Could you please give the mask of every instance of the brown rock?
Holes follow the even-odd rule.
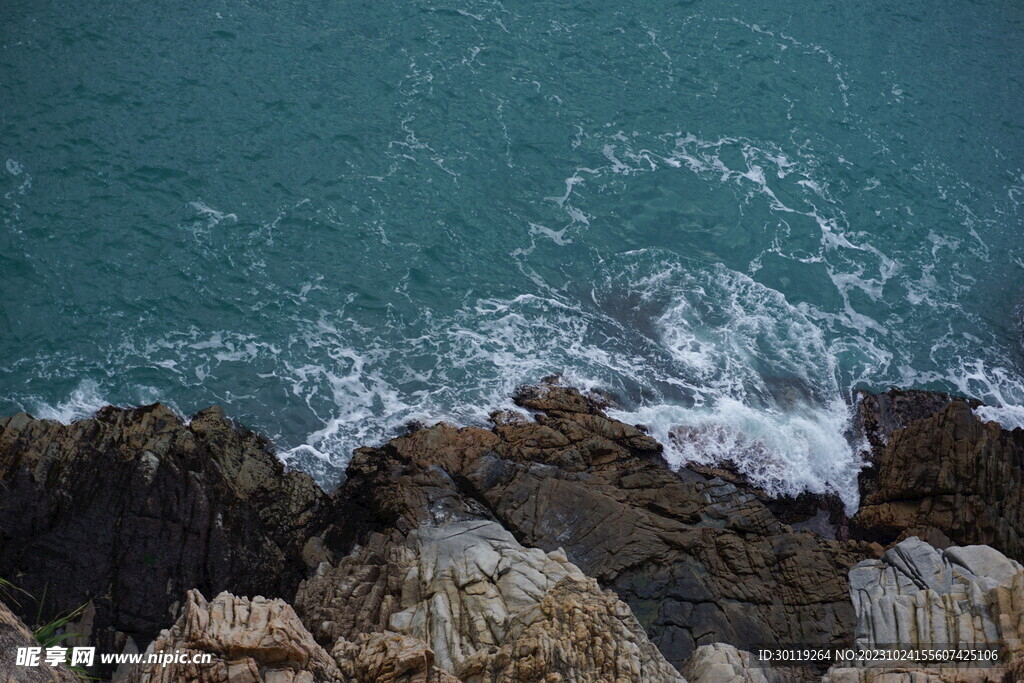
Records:
[[[125,679],[126,683],[261,683],[342,683],[347,680],[332,657],[313,640],[289,605],[280,600],[268,600],[258,596],[252,599],[235,597],[225,591],[208,603],[198,591],[189,591],[180,617],[172,628],[163,632],[146,650],[146,655],[175,654],[175,661],[165,666],[159,662],[133,665]],[[178,663],[177,655],[187,659],[187,663]]]
[[[981,421],[965,402],[954,401],[935,415],[912,422],[904,428],[894,431],[879,457],[875,476],[863,487],[861,507],[849,524],[854,537],[886,544],[911,536],[920,536],[939,546],[978,544],[989,545],[1018,560],[1024,559],[1024,430],[1003,430],[998,423]]]
[[[335,642],[333,652],[344,672],[361,680],[422,680],[433,675],[434,667],[468,682],[573,680],[578,681],[680,681],[680,677],[655,648],[626,605],[579,572],[561,553],[524,548],[507,530],[490,520],[461,520],[437,526],[423,524],[405,536],[395,532],[386,537],[379,534],[334,567],[322,565],[315,576],[301,586],[296,603],[305,622],[313,627],[320,642]],[[348,638],[357,629],[365,632]]]
[[[434,655],[428,646],[419,639],[388,631],[357,635],[355,643],[339,638],[332,653],[342,670],[351,680],[369,683],[460,683],[458,679],[434,666]]]
[[[700,645],[723,641],[742,647],[768,643],[840,643],[850,639],[855,617],[847,593],[846,571],[859,560],[878,554],[866,544],[836,542],[807,531],[795,532],[780,522],[757,496],[729,483],[689,471],[671,472],[661,457],[660,446],[637,428],[615,421],[573,389],[551,386],[519,393],[519,404],[541,412],[532,420],[497,414],[494,431],[440,425],[398,438],[379,449],[361,449],[353,459],[348,480],[336,495],[361,501],[369,519],[379,515],[396,521],[399,532],[475,518],[500,522],[521,544],[553,552],[563,548],[568,560],[618,594],[669,661],[678,666]],[[369,613],[396,599],[394,574],[379,573],[362,588],[342,592],[373,595]],[[352,617],[325,619],[303,611],[308,623],[354,624]],[[330,635],[350,633],[353,626],[342,625]]]

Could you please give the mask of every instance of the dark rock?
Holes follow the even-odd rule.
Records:
[[[711,466],[691,462],[686,465],[686,470],[698,473],[707,478],[720,478],[757,497],[776,517],[781,523],[790,525],[795,529],[807,529],[827,538],[845,540],[849,538],[848,517],[845,505],[837,492],[819,493],[803,492],[795,496],[787,495],[773,496],[751,483],[748,477],[739,471],[737,466],[731,460],[726,460]]]
[[[24,617],[41,611],[44,622],[91,601],[93,611],[91,640],[103,652],[120,652],[130,636],[141,648],[174,619],[178,604],[191,588],[212,596],[227,588],[244,594],[291,598],[307,570],[302,553],[317,524],[325,496],[307,474],[285,471],[265,439],[231,424],[216,407],[197,413],[188,425],[164,405],[157,404],[135,409],[104,408],[94,418],[66,425],[21,414],[0,420],[0,551],[0,574],[33,596],[21,599],[18,613]]]
[[[866,438],[870,447],[869,461],[875,460],[881,453],[893,432],[906,427],[913,422],[930,417],[944,408],[954,401],[963,401],[973,408],[982,405],[979,401],[964,398],[945,393],[920,390],[906,390],[892,389],[882,393],[873,393],[858,391],[855,397],[856,407],[854,428],[856,432]]]
[[[1019,561],[1024,560],[1024,429],[1005,430],[996,422],[985,422],[976,416],[966,402],[953,401],[936,414],[911,422],[901,429],[894,430],[878,457],[876,475],[862,487],[862,505],[850,522],[851,534],[856,538],[887,544],[915,535],[938,546],[982,544],[989,545]]]

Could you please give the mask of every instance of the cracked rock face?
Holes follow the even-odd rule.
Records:
[[[1024,567],[991,547],[983,546],[949,547],[941,551],[913,536],[901,542],[885,553],[881,559],[862,562],[850,571],[850,588],[858,619],[856,633],[857,645],[868,648],[883,646],[914,649],[955,648],[997,649],[1000,666],[986,668],[945,666],[913,671],[907,668],[870,668],[834,667],[824,679],[832,683],[853,683],[876,681],[903,683],[950,681],[1016,681],[1024,656]]]
[[[394,439],[381,448],[357,450],[349,469],[349,478],[337,495],[366,509],[365,518],[386,520],[378,529],[383,537],[389,527],[407,535],[414,529],[476,519],[491,520],[508,529],[521,544],[551,552],[564,551],[568,560],[626,602],[655,645],[677,667],[700,645],[725,641],[744,648],[767,643],[840,643],[850,638],[856,619],[847,593],[847,570],[863,558],[876,556],[880,550],[865,543],[836,541],[783,525],[757,496],[723,480],[686,470],[671,472],[661,458],[659,444],[636,428],[607,418],[598,405],[569,388],[546,386],[525,390],[516,397],[521,406],[538,411],[532,420],[508,413],[495,415],[493,430],[438,425]],[[339,564],[341,592],[368,601],[367,610],[396,610],[398,580],[394,574],[351,561]],[[309,617],[319,639],[328,621],[330,635],[346,634],[354,618],[336,613],[330,618]],[[351,587],[357,573],[373,585]]]
[[[997,423],[981,421],[963,401],[954,401],[933,415],[909,422],[904,428],[893,431],[884,447],[877,451],[874,468],[862,479],[862,504],[850,523],[851,534],[855,537],[887,544],[911,536],[919,536],[938,546],[978,544],[989,545],[1019,561],[1024,561],[1024,429],[1004,430]]]
[[[649,640],[627,606],[585,576],[560,553],[524,548],[507,530],[490,520],[459,521],[438,527],[421,526],[404,536],[381,537],[334,567],[324,566],[300,588],[296,603],[321,642],[343,639],[357,628],[374,631],[387,630],[427,644],[438,668],[466,681],[548,680],[613,681],[648,680],[669,681],[681,679]],[[390,558],[390,562],[368,571],[375,559]]]
[[[434,654],[422,640],[389,631],[359,634],[353,642],[339,638],[331,653],[344,674],[354,681],[389,683],[461,683],[458,679],[434,666]]]
[[[1006,647],[1008,656],[1020,650],[1024,636],[1024,567],[992,548],[985,546],[951,547],[941,551],[915,537],[900,542],[879,559],[860,563],[850,571],[850,590],[858,618],[856,636],[857,644],[868,648],[890,644],[911,647],[935,644],[975,644],[979,646]]]
[[[168,671],[135,667],[133,680],[252,681],[676,681],[727,681],[774,682],[792,674],[757,667],[746,650],[769,644],[845,645],[857,638],[967,638],[1021,642],[1019,549],[1024,431],[1009,432],[982,422],[952,397],[904,392],[862,403],[862,418],[874,448],[873,468],[862,480],[864,506],[848,527],[858,540],[838,540],[789,526],[832,517],[819,501],[775,501],[714,469],[670,471],[659,445],[639,428],[610,419],[599,402],[566,387],[551,384],[522,389],[514,399],[529,414],[495,413],[491,430],[436,424],[354,453],[344,485],[326,495],[305,474],[285,473],[264,440],[233,425],[216,409],[200,412],[187,424],[163,406],[103,410],[93,419],[66,426],[21,415],[0,422],[0,574],[38,596],[48,587],[45,618],[91,601],[84,630],[102,652],[119,652],[176,621],[152,646],[210,653],[213,663]],[[890,679],[862,670],[832,669],[829,680],[919,680],[934,673],[885,670]],[[943,550],[907,540],[886,553],[874,540],[892,543],[916,530]],[[1011,559],[990,548],[949,547],[954,542],[991,542]]]
[[[523,548],[508,531],[491,521],[465,521],[438,528],[422,527],[410,533],[407,546],[411,548],[415,561],[405,574],[400,602],[402,609],[389,617],[389,628],[424,640],[431,646],[440,667],[453,672],[460,672],[466,659],[482,649],[499,646],[521,622],[526,612],[537,605],[559,580],[571,574],[582,579],[582,574],[562,557],[539,550]]]
[[[201,411],[187,425],[164,405],[157,404],[135,409],[105,408],[93,418],[66,425],[21,414],[0,420],[0,575],[34,596],[46,595],[42,619],[48,620],[91,601],[92,642],[106,652],[120,652],[128,635],[142,647],[174,619],[188,589],[196,588],[210,595],[228,588],[240,593],[291,597],[307,569],[301,555],[324,495],[306,474],[285,471],[265,440],[230,423],[217,408]],[[23,614],[35,616],[37,604],[21,599]]]
[[[125,679],[126,683],[170,683],[184,681],[199,683],[256,683],[264,681],[278,683],[341,683],[347,680],[332,657],[316,643],[288,604],[281,600],[238,598],[225,591],[208,603],[198,591],[189,591],[180,617],[172,628],[162,632],[145,653],[180,653],[186,657],[208,654],[212,657],[210,663],[173,663],[167,666],[158,663],[135,665]]]

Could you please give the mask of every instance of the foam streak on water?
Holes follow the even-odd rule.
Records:
[[[69,0],[12,3],[0,25],[0,287],[0,415],[23,409],[64,421],[84,417],[106,401],[125,406],[161,399],[187,414],[213,404],[273,437],[288,464],[336,482],[355,447],[388,439],[410,420],[485,424],[490,410],[508,407],[514,387],[557,372],[577,387],[607,389],[617,398],[615,417],[650,427],[672,463],[732,461],[758,484],[777,492],[838,490],[852,508],[860,456],[848,433],[853,390],[915,387],[959,392],[985,401],[980,416],[1024,427],[1024,348],[1019,324],[1024,263],[1023,87],[1011,71],[1024,57],[1024,8],[997,0],[947,6],[918,1],[851,7],[818,2],[617,3],[589,0],[563,5],[457,0],[453,3],[219,3],[197,10],[160,2],[95,10]]]

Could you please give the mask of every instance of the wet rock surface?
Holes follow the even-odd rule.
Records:
[[[914,422],[931,417],[955,401],[965,402],[972,408],[979,406],[980,402],[940,392],[893,389],[882,393],[856,392],[855,431],[865,439],[870,448],[869,459],[873,462],[884,448],[893,432],[905,428]]]
[[[437,425],[393,440],[382,448],[358,450],[349,469],[349,480],[338,493],[356,499],[400,530],[476,517],[499,522],[525,546],[564,552],[569,561],[624,600],[665,657],[678,667],[699,645],[725,641],[741,647],[784,642],[839,643],[851,637],[855,618],[847,593],[846,571],[860,560],[879,552],[869,544],[840,542],[785,526],[754,493],[690,470],[671,472],[660,457],[661,445],[635,427],[608,419],[599,406],[574,390],[551,386],[530,388],[515,397],[521,406],[536,411],[532,419],[510,414],[496,414],[494,430]]]
[[[805,680],[822,672],[766,670],[747,651],[766,644],[848,645],[886,627],[882,615],[865,627],[865,614],[897,614],[906,600],[928,605],[933,614],[970,614],[971,630],[947,630],[948,639],[1019,638],[1019,586],[1004,581],[1020,552],[1023,433],[984,423],[953,396],[900,391],[861,399],[858,410],[873,465],[861,479],[863,504],[852,520],[829,495],[771,499],[727,467],[668,469],[658,443],[640,428],[613,420],[604,411],[606,400],[551,383],[521,389],[514,398],[524,412],[495,412],[492,428],[418,427],[379,447],[356,450],[340,489],[326,495],[305,474],[284,471],[265,440],[229,422],[216,408],[200,412],[187,423],[162,406],[103,410],[94,418],[66,426],[22,415],[0,420],[0,475],[7,494],[0,502],[0,573],[38,597],[47,592],[44,610],[55,616],[91,600],[82,632],[105,653],[142,648],[166,626],[150,649],[176,648],[211,654],[211,666],[163,671],[136,665],[131,680],[358,681],[664,680],[719,681]],[[948,591],[920,585],[926,564],[947,567]],[[865,680],[874,674],[836,669],[829,680]],[[912,681],[935,672],[888,672]],[[984,551],[949,547],[984,543]],[[918,583],[903,586],[899,571]]]

